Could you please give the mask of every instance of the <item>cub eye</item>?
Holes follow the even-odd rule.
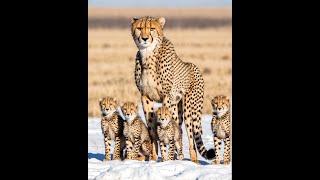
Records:
[[[140,27],[137,28],[140,32],[142,28]]]
[[[156,29],[154,28],[149,29],[152,31],[153,31]]]

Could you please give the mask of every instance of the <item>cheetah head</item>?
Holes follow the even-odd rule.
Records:
[[[213,98],[211,102],[213,110],[213,114],[215,114],[219,117],[223,116],[227,111],[229,111],[230,104],[229,100],[226,96],[220,95],[218,95]]]
[[[162,127],[160,128],[164,128],[168,125],[172,118],[172,115],[169,109],[168,108],[163,106],[163,107],[158,108],[156,112],[157,118],[157,123]]]
[[[124,115],[126,120],[130,123],[131,123],[133,119],[137,116],[137,112],[138,108],[136,104],[132,102],[127,102],[123,104],[121,108],[122,111]]]
[[[115,98],[109,97],[104,97],[99,100],[100,110],[101,108],[101,113],[103,117],[110,116],[115,112],[118,105],[117,100]]]
[[[131,21],[131,33],[133,37],[133,39],[135,43],[140,50],[143,49],[150,47],[154,49],[156,45],[160,43],[162,41],[163,35],[163,29],[165,22],[165,18],[161,17],[159,18],[155,18],[148,16],[140,18],[133,18]]]

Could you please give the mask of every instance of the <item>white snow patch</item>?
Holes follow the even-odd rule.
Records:
[[[110,161],[103,161],[104,157],[104,146],[100,123],[100,118],[88,118],[88,179],[94,179],[101,180],[105,179],[109,180],[116,179],[123,179],[142,180],[147,179],[160,180],[164,179],[169,180],[173,179],[190,180],[196,179],[201,180],[209,179],[216,180],[231,180],[231,165],[212,165],[211,161],[205,159],[198,154],[198,157],[200,164],[196,164],[190,161],[190,158],[188,145],[188,141],[184,124],[182,125],[183,133],[183,151],[185,159],[183,160],[168,161],[164,162],[127,160],[123,161],[116,160]],[[207,149],[214,148],[212,134],[210,126],[211,120],[211,115],[204,115],[202,118],[203,135],[202,136],[203,141]],[[139,108],[139,113],[143,120],[145,121],[142,108],[140,103]],[[156,103],[155,109],[159,107],[160,105]],[[113,152],[113,148],[111,148],[111,155]],[[112,147],[115,145],[112,142]]]

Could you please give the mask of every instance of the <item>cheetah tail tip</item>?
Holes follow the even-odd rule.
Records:
[[[211,160],[215,157],[215,153],[214,149],[209,149],[207,152],[207,156],[206,154],[207,158],[207,159]]]

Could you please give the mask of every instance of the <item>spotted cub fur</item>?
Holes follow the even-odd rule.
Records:
[[[116,109],[118,105],[117,101],[114,98],[108,97],[99,100],[99,103],[101,111],[101,126],[104,137],[105,149],[105,159],[107,160],[111,160],[110,154],[111,140],[115,141],[115,144],[113,158],[114,160],[118,160],[123,159],[123,150],[125,146],[125,139],[123,135],[123,120],[120,115],[117,111]]]
[[[215,97],[214,97],[211,102],[213,110],[213,116],[211,125],[214,136],[214,143],[216,151],[215,150],[216,155],[214,160],[213,161],[214,164],[220,164],[222,159],[221,155],[220,154],[222,141],[224,141],[224,147],[223,164],[229,164],[231,159],[231,141],[230,143],[231,133],[230,112],[230,104],[229,100],[226,96],[220,95]]]
[[[160,142],[160,146],[162,158],[162,160],[166,161],[167,160],[174,160],[174,152],[176,148],[178,155],[178,159],[181,160],[184,158],[182,151],[182,147],[181,140],[182,136],[181,136],[178,124],[172,120],[172,115],[169,109],[169,108],[163,106],[158,109],[156,113],[158,126],[157,127],[157,131]],[[166,145],[168,145],[169,143],[169,151],[168,156],[167,158],[166,151]]]
[[[127,159],[144,160],[149,160],[151,155],[152,147],[151,141],[148,130],[146,126],[138,115],[137,112],[137,106],[132,102],[125,102],[121,109],[125,117],[124,127],[124,131],[123,133],[126,139],[127,151]]]

